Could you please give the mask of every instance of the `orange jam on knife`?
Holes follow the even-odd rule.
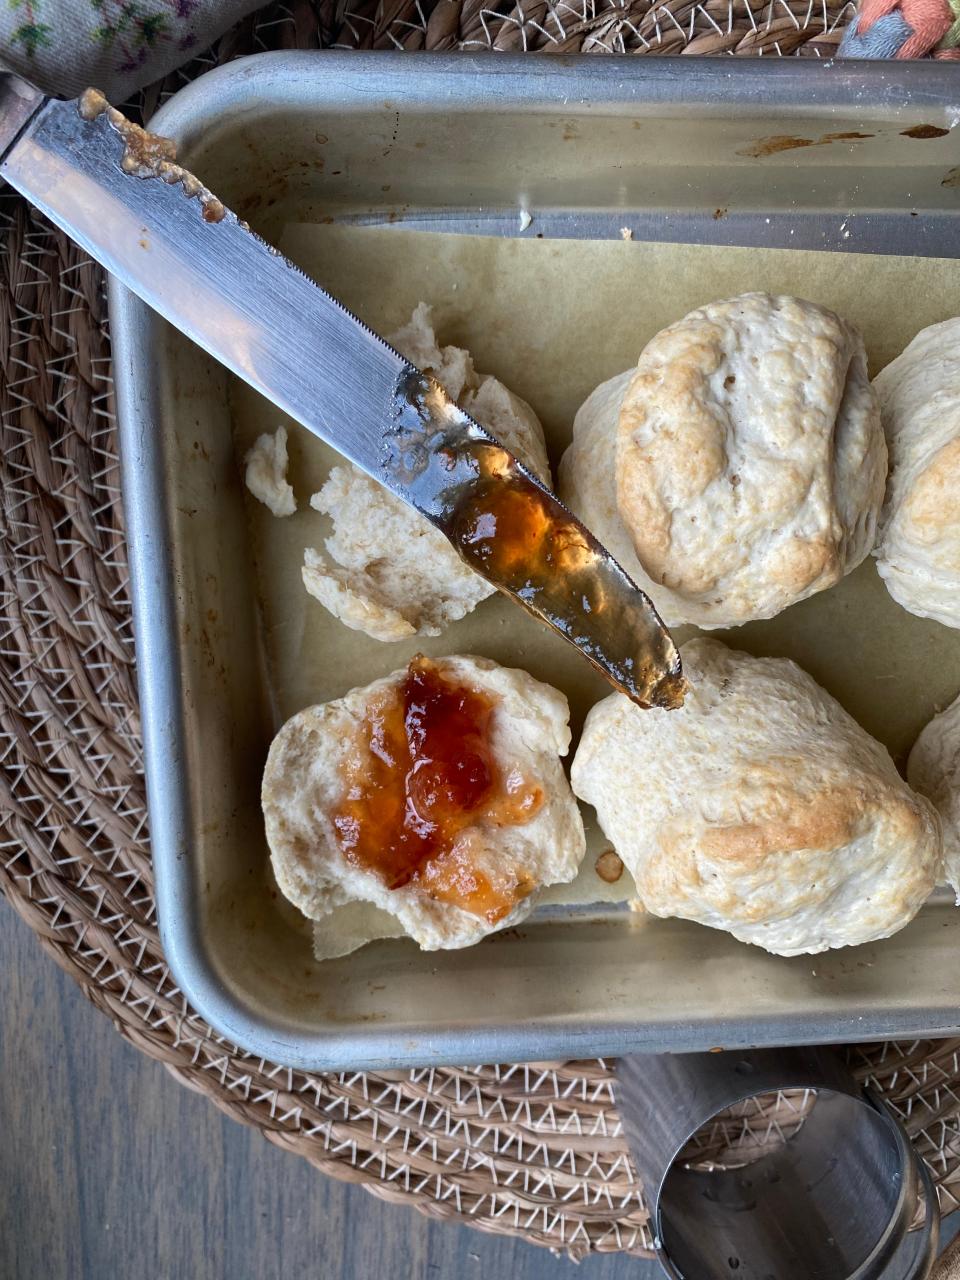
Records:
[[[502,826],[522,824],[534,816],[543,802],[543,793],[512,774],[504,778],[493,756],[489,731],[496,699],[444,675],[435,663],[419,655],[412,660],[401,684],[380,696],[362,721],[359,744],[348,755],[342,771],[346,795],[332,817],[341,850],[349,864],[378,875],[388,888],[412,887],[433,899],[451,904],[494,923],[503,919],[535,886],[512,868],[478,867],[471,855],[470,829],[482,823]]]

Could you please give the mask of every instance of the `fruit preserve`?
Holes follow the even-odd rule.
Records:
[[[401,683],[378,697],[360,726],[358,743],[348,752],[343,768],[344,798],[332,817],[340,847],[349,864],[378,875],[389,888],[411,887],[436,900],[449,903],[496,924],[535,886],[514,868],[497,866],[489,855],[476,860],[471,833],[481,825],[499,827],[527,822],[543,803],[542,791],[521,781],[514,770],[504,777],[491,748],[491,722],[497,699],[457,681],[420,654],[413,659]]]

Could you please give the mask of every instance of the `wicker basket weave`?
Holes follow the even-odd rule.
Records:
[[[457,50],[536,51],[556,53],[609,53],[717,55],[803,54],[821,56],[833,53],[844,28],[856,9],[852,3],[799,0],[705,0],[704,4],[685,0],[628,0],[623,4],[592,0],[520,0],[516,3],[485,5],[474,0],[438,0],[431,5],[412,0],[363,0],[345,11],[331,43],[339,47]]]
[[[0,195],[0,815],[0,889],[52,955],[126,1038],[226,1112],[329,1173],[438,1218],[458,1218],[486,1231],[515,1233],[580,1257],[591,1250],[649,1252],[647,1217],[612,1104],[610,1071],[603,1061],[318,1075],[295,1071],[240,1053],[192,1012],[169,975],[159,943],[152,890],[105,309],[100,271],[11,195]],[[429,6],[398,0],[335,12],[331,6],[273,9],[224,38],[219,57],[266,47],[327,44],[453,47],[638,48],[669,20],[693,53],[707,26],[729,34],[743,20],[757,33],[773,9],[741,3],[570,7],[543,3],[492,10],[448,0]],[[860,1046],[848,1051],[852,1067],[891,1101],[934,1173],[944,1213],[960,1206],[960,1041]],[[744,1159],[797,1122],[798,1099],[784,1096],[727,1114],[699,1144],[698,1161]],[[843,10],[782,5],[807,48],[829,38]],[[147,107],[183,79],[182,73],[146,96]]]
[[[275,5],[245,21],[220,43],[220,57],[257,47],[494,51],[603,54],[608,53],[766,56],[831,56],[856,9],[854,0],[486,0],[314,0],[295,0],[288,6]]]

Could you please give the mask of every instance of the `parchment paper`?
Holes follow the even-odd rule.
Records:
[[[533,234],[508,240],[379,228],[295,224],[288,227],[279,247],[380,333],[404,323],[419,300],[432,304],[439,340],[470,348],[480,372],[491,372],[533,405],[544,424],[554,472],[579,405],[599,382],[632,366],[652,334],[699,304],[752,289],[796,294],[833,308],[857,324],[865,336],[872,375],[896,355],[921,327],[960,314],[960,268],[951,260],[604,241],[540,240]],[[479,653],[506,665],[518,665],[563,690],[570,700],[575,747],[583,716],[610,689],[572,649],[498,595],[437,638],[384,645],[345,628],[304,592],[299,574],[305,546],[322,547],[328,521],[307,506],[337,456],[243,384],[235,383],[233,406],[239,458],[257,435],[285,421],[290,434],[290,478],[298,498],[298,514],[281,521],[250,499],[251,537],[259,575],[267,656],[278,725],[290,715],[406,665],[412,654]],[[902,762],[921,727],[960,690],[960,633],[907,613],[889,597],[870,559],[839,585],[768,620],[714,635],[751,653],[790,656],[802,665]],[[608,887],[593,872],[594,859],[606,844],[587,811],[588,853],[578,882],[550,895],[568,901],[591,902],[629,898],[634,891],[627,874]],[[391,917],[349,909],[349,916],[328,918],[320,927],[319,953],[333,955],[393,929]],[[696,632],[682,628],[678,641]]]

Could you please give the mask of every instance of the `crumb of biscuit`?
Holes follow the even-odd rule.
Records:
[[[606,883],[615,883],[621,878],[624,868],[623,862],[613,849],[607,849],[598,856],[595,862],[595,870],[598,877]]]
[[[286,477],[288,461],[286,428],[280,425],[274,433],[265,433],[259,436],[245,456],[245,484],[249,491],[277,517],[285,517],[295,513],[297,505],[294,492]]]

